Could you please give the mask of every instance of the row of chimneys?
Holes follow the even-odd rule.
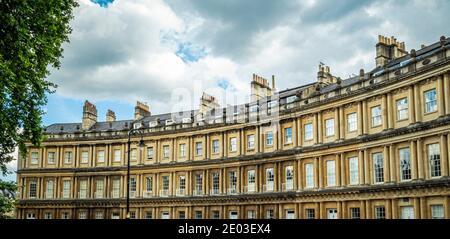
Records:
[[[87,130],[97,123],[97,110],[95,105],[86,100],[83,107],[82,125],[82,129]],[[151,115],[150,109],[148,105],[144,103],[137,101],[137,103],[135,107],[135,120],[138,120]],[[116,117],[115,112],[109,109],[108,108],[106,115],[106,122],[112,122],[116,121]]]
[[[391,38],[380,35],[378,37],[378,42],[376,45],[376,67],[382,67],[393,60],[408,54],[405,48],[405,43],[397,41],[397,40],[393,35]],[[275,81],[275,76],[272,74],[272,86],[270,87],[267,79],[256,74],[253,74],[251,84],[251,101],[255,101],[272,95],[276,92]],[[97,111],[95,105],[87,101],[86,101],[83,108],[83,116],[82,127],[84,130],[89,129],[97,122]],[[322,85],[326,85],[334,83],[340,84],[340,78],[336,77],[331,74],[330,67],[321,63],[319,66],[317,84]],[[204,92],[200,100],[200,112],[203,113],[218,107],[221,107],[216,98],[205,93]],[[135,107],[134,119],[138,120],[151,115],[150,109],[148,105],[138,101]],[[116,118],[114,111],[108,110],[106,116],[106,122],[114,122]],[[443,47],[446,39],[444,35],[440,39],[440,43]],[[360,69],[359,78],[364,78],[364,70]],[[411,55],[415,55],[415,50],[411,50]]]

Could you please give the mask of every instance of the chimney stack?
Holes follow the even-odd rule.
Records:
[[[108,110],[106,114],[106,122],[114,122],[116,121],[116,117],[115,112],[109,109]]]
[[[275,76],[276,75],[272,75],[272,93],[275,93],[276,91]]]
[[[376,45],[376,66],[379,67],[385,66],[390,61],[403,56],[408,54],[407,53],[404,42],[400,42],[393,36],[390,38],[381,35],[380,34],[378,38],[378,42]]]
[[[258,75],[254,74],[251,83],[251,102],[256,101],[262,98],[273,95],[272,94],[274,89],[272,89],[269,85],[268,80]],[[272,78],[272,85],[273,83],[274,85],[275,81],[274,75]]]
[[[82,127],[83,130],[89,130],[92,126],[96,124],[97,120],[97,110],[95,105],[86,100],[83,107]]]
[[[200,113],[202,113],[202,114],[212,110],[212,109],[219,108],[220,106],[217,99],[215,97],[203,92],[202,96],[200,100]]]
[[[337,82],[337,78],[331,74],[329,66],[323,65],[322,63],[320,64],[319,65],[319,69],[317,79],[319,84],[326,84],[326,85],[330,84],[335,83]]]
[[[148,104],[138,101],[137,102],[135,107],[135,111],[134,118],[135,120],[139,120],[147,116],[150,116],[151,114],[150,109],[148,105]]]

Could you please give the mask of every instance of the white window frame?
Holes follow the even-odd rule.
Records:
[[[397,117],[397,121],[405,120],[409,118],[409,110],[408,99],[406,96],[405,98],[399,99],[396,101]]]
[[[284,136],[285,144],[289,144],[292,143],[292,127],[288,127],[284,129]]]
[[[120,162],[121,160],[121,150],[119,149],[114,149],[114,157],[113,161],[116,162]]]
[[[433,178],[440,177],[442,174],[442,164],[441,159],[440,144],[438,143],[434,143],[432,144],[428,144],[427,147],[428,158],[429,170],[430,177]]]
[[[412,178],[411,166],[410,149],[409,147],[404,147],[406,148],[401,148],[397,151],[399,151],[399,155],[400,173],[400,180],[403,181],[411,180]]]
[[[327,174],[327,185],[328,187],[332,187],[336,186],[336,165],[334,160],[328,160],[327,162],[326,160]]]
[[[377,127],[382,125],[382,110],[380,105],[372,107],[371,108],[371,126],[373,127]]]
[[[217,139],[213,140],[213,154],[218,154],[220,149],[219,146],[219,141],[220,140]]]
[[[88,163],[89,161],[89,152],[87,151],[82,151],[81,154],[81,163]]]
[[[179,145],[179,154],[180,154],[179,156],[183,158],[184,157],[186,156],[186,144],[184,143],[180,144]]]
[[[54,180],[51,179],[46,181],[46,193],[45,197],[48,199],[49,199],[53,198],[54,192]]]
[[[237,152],[237,138],[235,137],[231,137],[230,140],[230,152]]]
[[[325,122],[325,136],[327,137],[334,136],[335,134],[335,125],[334,127],[335,119],[333,118],[329,118],[331,119],[326,119]]]
[[[358,113],[355,112],[347,114],[347,132],[351,133],[352,132],[356,132],[358,129],[358,119],[357,114]]]
[[[254,149],[255,147],[255,135],[253,134],[249,134],[251,135],[247,135],[247,148],[250,149]]]
[[[314,176],[314,165],[312,163],[309,163],[305,164],[305,188],[313,188],[315,187]]]
[[[97,153],[97,162],[100,163],[104,163],[105,161],[105,151],[103,150],[99,150]]]
[[[73,156],[72,151],[65,151],[64,154],[64,163],[67,164],[71,164],[72,162],[72,158]]]
[[[384,170],[384,158],[383,153],[379,152],[375,153],[372,154],[373,177],[374,183],[383,183],[385,179]]]
[[[425,109],[424,113],[432,113],[437,111],[437,92],[435,88],[433,89],[431,89],[424,92],[424,100],[425,106],[424,104]],[[434,91],[434,95],[433,93]],[[432,97],[434,98],[431,98]]]
[[[40,152],[34,151],[32,152],[31,153],[31,164],[36,165],[39,163],[39,153]]]
[[[147,159],[150,160],[154,158],[154,148],[153,146],[149,146],[148,148],[147,146]]]
[[[47,163],[50,164],[55,164],[56,158],[56,152],[48,152],[47,155]],[[51,155],[53,156],[50,156]]]
[[[31,180],[29,183],[29,188],[28,197],[31,198],[37,198],[37,194],[38,184],[36,180]]]
[[[87,180],[85,179],[81,180],[79,182],[80,185],[79,186],[79,198],[83,199],[87,198],[87,189],[88,185],[87,184]]]
[[[169,145],[163,145],[163,157],[164,159],[168,159],[170,156],[170,149]]]
[[[63,187],[62,194],[62,198],[66,198],[64,199],[70,198],[71,185],[71,181],[66,179],[64,180],[63,181]]]
[[[441,205],[431,205],[431,218],[434,219],[443,219],[445,218],[444,205],[440,204]]]
[[[400,206],[401,215],[401,219],[415,219],[414,211],[414,207],[412,206],[402,206],[401,208]]]
[[[359,184],[359,161],[358,157],[350,157],[349,160],[349,184],[351,185],[355,185]]]
[[[266,146],[272,146],[273,144],[273,131],[267,131],[266,136]]]
[[[312,123],[308,123],[304,125],[304,139],[305,141],[309,141],[314,139],[314,130],[313,125]]]
[[[195,150],[196,156],[202,156],[203,154],[203,143],[201,142],[196,142],[195,145]]]

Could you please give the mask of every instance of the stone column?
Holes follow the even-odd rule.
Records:
[[[367,219],[371,219],[373,218],[371,214],[371,202],[370,200],[366,200],[366,208],[365,206],[366,213],[366,217]]]
[[[297,168],[296,172],[297,174],[297,186],[298,190],[302,190],[303,188],[303,182],[302,178],[303,174],[303,168],[301,164],[301,160],[299,159],[298,158],[296,162]]]
[[[293,126],[292,129],[293,146],[293,147],[297,147],[298,145],[298,139],[297,135],[298,129],[297,121],[294,117],[294,119],[292,123]]]
[[[443,75],[443,80],[444,92],[443,97],[444,95],[445,113],[446,114],[450,114],[450,78],[449,74],[448,72]]]
[[[427,204],[427,199],[425,197],[421,197],[419,198],[420,204],[420,213],[421,219],[429,219],[428,215]]]
[[[365,163],[364,156],[364,150],[359,150],[358,155],[358,172],[359,184],[363,185],[364,183],[365,185],[365,177],[364,170],[365,172],[364,161]]]
[[[414,106],[410,106],[415,108],[415,118],[416,122],[421,122],[422,120],[422,110],[421,103],[420,92],[420,88],[418,84],[415,84],[414,87]]]
[[[318,115],[316,112],[314,115],[313,129],[314,133],[313,131],[314,135],[313,133],[314,137],[314,144],[317,144],[319,142],[318,139]]]
[[[420,179],[424,179],[425,175],[424,166],[423,147],[423,141],[420,137],[418,140],[417,138],[417,164],[418,178]]]
[[[363,134],[368,134],[369,130],[369,116],[367,106],[367,100],[363,100],[362,103],[362,109],[363,115],[362,113],[363,127]]]
[[[383,164],[384,178],[383,182],[389,182],[390,178],[390,165],[389,150],[389,146],[384,146],[383,151]]]
[[[336,154],[335,157],[335,163],[336,179],[336,186],[341,186],[341,170],[342,166],[341,165],[340,154]]]
[[[394,116],[393,111],[393,106],[392,93],[390,92],[388,93],[387,94],[387,114],[386,116],[388,120],[388,128],[390,129],[394,128],[394,124],[393,117]]]
[[[397,199],[391,199],[391,210],[392,210],[391,214],[391,218],[394,219],[398,219],[398,214]]]
[[[416,123],[415,105],[414,88],[414,87],[412,84],[408,89],[408,107],[409,123],[411,124]]]
[[[344,139],[345,137],[345,121],[344,110],[342,106],[340,107],[339,108],[339,131],[340,139]]]
[[[388,121],[388,116],[387,118],[388,111],[387,100],[387,96],[388,95],[384,94],[382,96],[382,126],[383,130],[387,130],[389,128]]]
[[[421,210],[420,212],[420,201],[418,197],[417,197],[413,199],[414,215],[414,219],[420,219],[423,217],[420,214]]]
[[[339,201],[337,202],[338,218],[339,219],[343,219],[343,212],[342,203],[343,202]]]
[[[298,177],[300,173],[299,172],[299,166],[298,161],[293,161],[294,178],[294,190],[297,191],[300,189],[299,184],[299,177]]]
[[[320,187],[319,176],[320,178],[319,171],[320,171],[319,168],[320,167],[319,163],[319,159],[317,156],[314,160],[314,183],[315,188],[319,188]]]
[[[390,145],[389,148],[389,157],[390,177],[390,181],[392,182],[396,182],[397,180],[397,173],[396,160],[397,162],[395,155],[395,149],[394,145]]]
[[[366,215],[365,202],[366,201],[362,200],[360,202],[360,214],[361,212],[360,218],[363,219],[367,219]]]
[[[444,176],[444,177],[449,175],[449,171],[448,166],[449,165],[448,160],[447,136],[444,134],[443,133],[440,137],[441,156],[442,168],[441,166],[442,176]]]
[[[261,145],[260,138],[260,126],[256,126],[255,129],[255,153],[257,153],[261,152],[260,149],[260,143]]]
[[[418,177],[418,172],[417,165],[418,167],[417,159],[417,155],[416,142],[413,140],[411,140],[410,143],[411,161],[411,178],[413,179],[417,179]],[[400,180],[401,180],[400,176],[399,179]]]
[[[386,216],[385,214],[387,220],[388,219],[392,219],[392,209],[391,205],[392,207],[390,200],[388,199],[385,200]]]
[[[438,112],[439,116],[444,116],[445,114],[445,108],[444,101],[445,103],[444,97],[445,99],[444,93],[443,84],[443,78],[442,76],[438,76],[437,83],[437,89],[438,107]]]
[[[362,135],[363,133],[363,124],[362,107],[362,102],[360,101],[358,102],[357,111],[358,128],[358,130],[357,128],[358,135]]]
[[[317,115],[317,133],[318,139],[317,141],[320,145],[323,141],[323,131],[322,116],[322,112],[318,112]]]
[[[340,125],[339,112],[339,108],[336,108],[335,107],[334,112],[335,130],[334,128],[335,132],[335,139],[338,140],[340,139]]]
[[[366,185],[367,185],[371,184],[370,177],[370,161],[371,161],[369,157],[368,149],[364,149],[364,180]]]
[[[338,185],[342,186],[347,184],[346,180],[347,176],[347,165],[345,157],[345,153],[341,153],[340,156],[340,184]]]
[[[325,184],[324,181],[323,169],[324,167],[323,158],[319,156],[318,159],[318,182],[319,188],[323,188]]]

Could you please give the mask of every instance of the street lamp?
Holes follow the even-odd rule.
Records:
[[[126,207],[126,219],[130,219],[129,205],[130,201],[130,164],[131,146],[131,136],[134,135],[138,134],[142,137],[141,138],[139,142],[139,148],[141,152],[145,146],[145,144],[143,138],[144,132],[142,128],[133,128],[129,130],[128,135],[128,139],[127,146],[128,144],[127,161],[127,188]]]

